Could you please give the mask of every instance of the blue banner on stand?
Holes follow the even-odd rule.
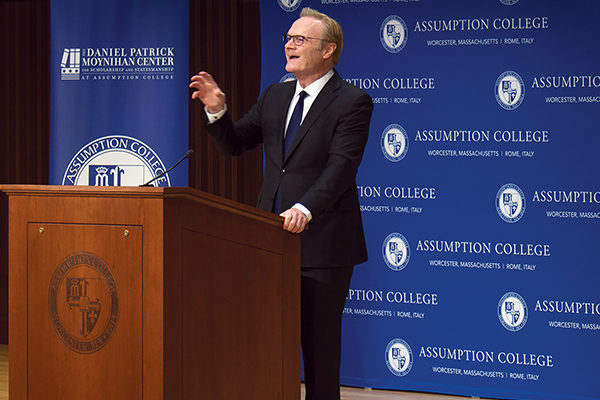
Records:
[[[369,262],[356,268],[344,311],[342,385],[421,391],[518,400],[577,399],[600,399],[596,362],[600,354],[600,256],[595,244],[600,236],[600,185],[598,181],[600,136],[596,134],[600,109],[600,77],[598,48],[600,3],[592,0],[560,1],[502,0],[262,0],[262,87],[288,78],[281,38],[304,7],[312,7],[338,20],[344,30],[344,49],[337,69],[343,78],[368,92],[375,101],[369,140],[357,181],[369,251]]]
[[[135,186],[151,180],[177,161],[188,149],[188,110],[189,8],[187,0],[146,2],[109,0],[101,2],[86,2],[70,0],[51,0],[51,112],[50,135],[50,183],[68,185]],[[188,186],[187,170],[181,167],[153,182],[154,186]]]

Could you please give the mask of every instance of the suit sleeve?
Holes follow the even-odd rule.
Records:
[[[224,155],[235,156],[240,156],[246,151],[255,147],[263,142],[261,124],[264,98],[269,91],[271,87],[268,87],[257,103],[250,110],[247,114],[234,124],[228,110],[224,116],[215,122],[207,125],[207,129],[214,140],[216,146],[220,153]]]
[[[372,98],[363,91],[340,116],[336,125],[329,150],[327,163],[319,177],[315,182],[298,201],[310,210],[314,217],[317,217],[337,202],[346,192],[355,190],[355,179],[367,141],[371,115],[373,108]]]

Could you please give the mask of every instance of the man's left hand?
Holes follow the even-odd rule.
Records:
[[[279,215],[285,218],[283,225],[283,229],[293,233],[301,233],[305,229],[308,222],[308,218],[304,213],[299,210],[295,208],[290,208]]]

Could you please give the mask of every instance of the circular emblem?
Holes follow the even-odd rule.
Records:
[[[388,160],[395,162],[402,160],[407,154],[409,142],[408,136],[405,130],[402,126],[396,124],[388,125],[383,132],[381,138],[381,148],[384,155]]]
[[[280,79],[279,83],[281,83],[289,81],[295,81],[296,79],[295,75],[294,75],[291,73],[287,73]]]
[[[410,257],[410,250],[408,242],[404,236],[398,233],[389,234],[384,241],[382,248],[383,257],[385,262],[389,268],[395,271],[399,271],[405,268],[408,264]]]
[[[112,273],[104,261],[94,254],[86,252],[79,252],[70,255],[57,267],[51,279],[50,283],[48,300],[51,325],[60,339],[68,348],[77,353],[88,354],[96,352],[107,344],[115,331],[118,319],[118,289]]]
[[[300,5],[302,1],[303,0],[277,0],[278,4],[279,4],[280,8],[287,12],[292,12],[296,10]]]
[[[495,85],[495,96],[499,105],[506,110],[514,110],[522,103],[524,96],[524,83],[520,75],[513,71],[506,71],[497,78]]]
[[[508,331],[517,331],[523,328],[526,323],[528,316],[527,306],[525,300],[518,293],[510,292],[504,295],[500,300],[498,304],[498,316],[501,323]]]
[[[401,339],[396,338],[388,343],[385,354],[386,364],[389,370],[396,376],[404,376],[410,372],[413,364],[413,353],[408,343]]]
[[[506,5],[512,5],[516,4],[519,0],[500,0],[500,2]]]
[[[98,138],[82,147],[70,162],[63,177],[62,185],[111,186],[139,186],[165,171],[165,166],[156,153],[147,145],[138,139],[126,136],[115,135]],[[171,186],[168,174],[151,184],[158,186]]]
[[[407,26],[403,19],[395,15],[391,15],[386,18],[381,25],[380,30],[380,40],[384,48],[391,53],[396,53],[400,51],[405,47],[407,40],[407,35],[408,31]]]
[[[524,193],[517,185],[509,183],[501,187],[496,196],[496,208],[499,215],[504,221],[511,223],[519,221],[522,217],[524,213],[526,203]]]

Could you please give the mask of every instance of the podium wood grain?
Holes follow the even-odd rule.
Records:
[[[281,230],[281,218],[216,196],[185,188],[108,188],[5,185],[0,188],[7,198],[9,213],[9,333],[10,365],[9,386],[11,399],[217,399],[297,400],[300,394],[299,307],[299,237]],[[104,261],[113,276],[118,296],[118,319],[111,337],[107,339],[82,314],[92,309],[101,310],[96,324],[106,326],[106,308],[116,300],[98,288],[93,296],[68,297],[63,280],[67,279],[101,287],[101,280],[86,265],[64,279],[57,266],[77,252],[86,252]],[[93,339],[102,342],[96,351],[81,353],[67,345],[81,324],[82,341]],[[52,309],[51,293],[57,293],[58,312]]]

